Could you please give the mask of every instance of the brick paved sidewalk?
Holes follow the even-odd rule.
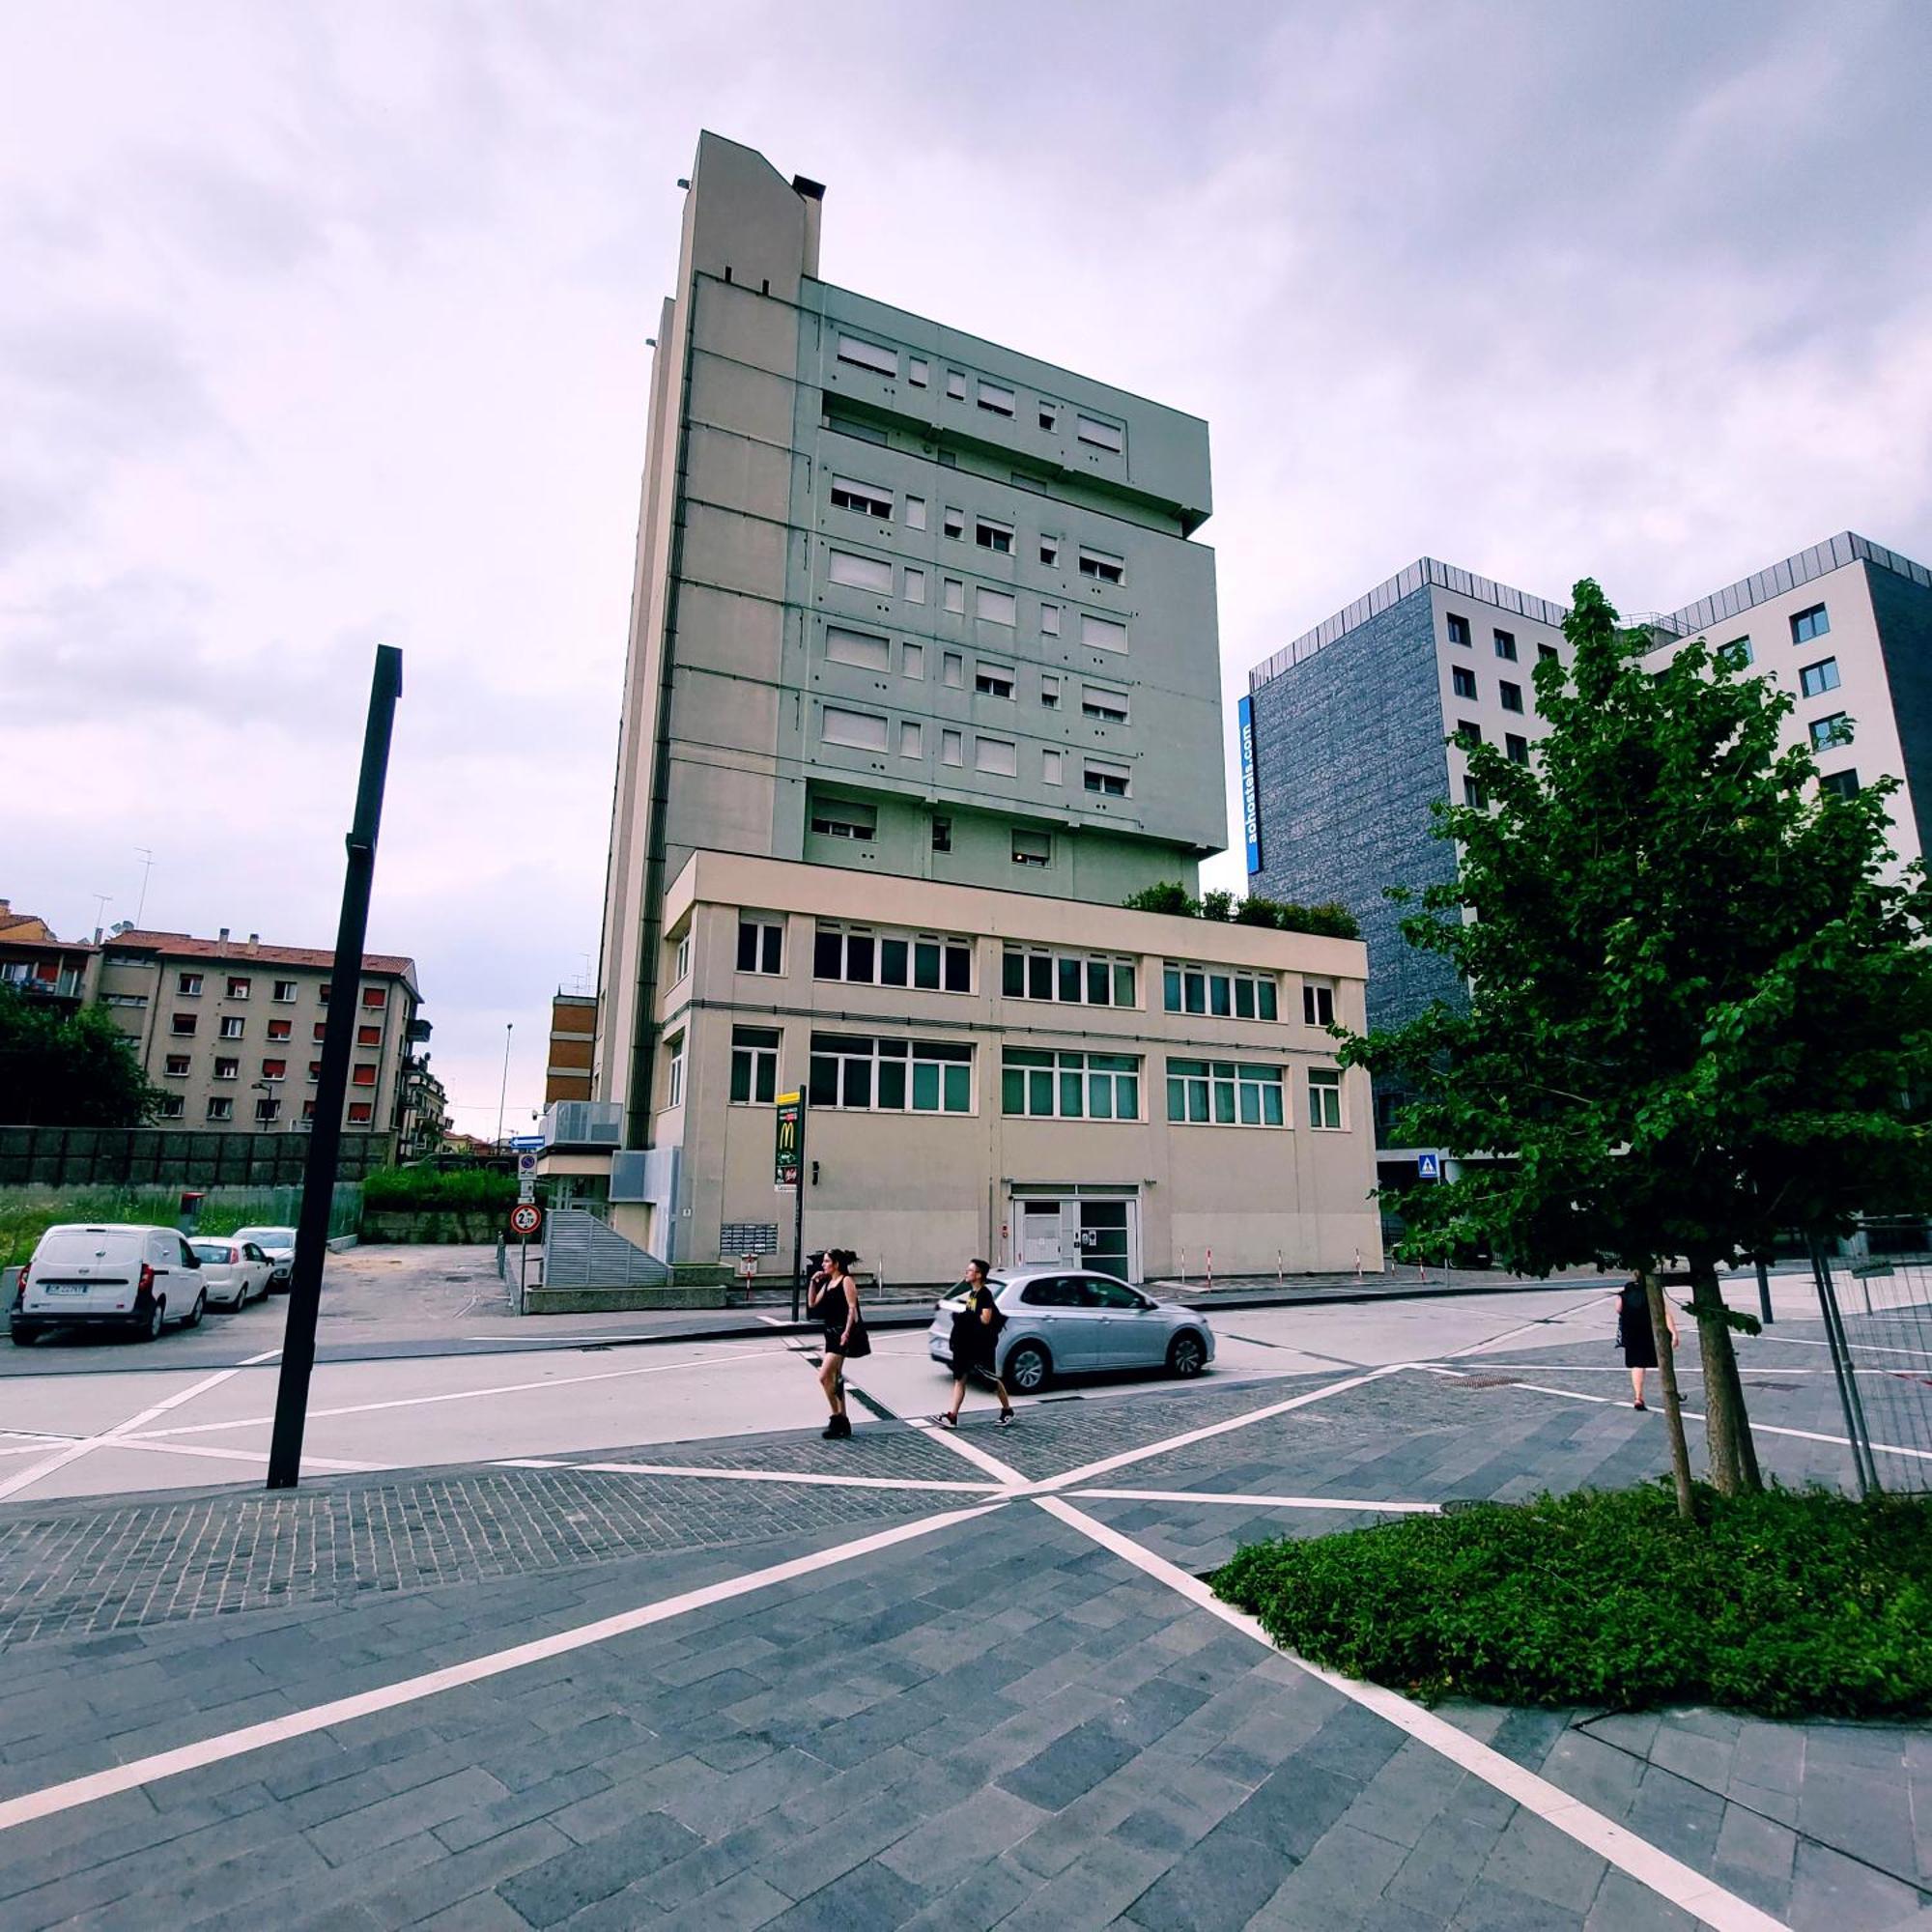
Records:
[[[863,1426],[848,1454],[806,1436],[601,1456],[716,1472],[677,1477],[545,1466],[329,1481],[288,1499],[241,1491],[181,1502],[0,1511],[0,1575],[14,1590],[0,1714],[0,1922],[14,1927],[747,1926],[1567,1927],[1617,1932],[1695,1921],[1502,1788],[1492,1765],[1520,1765],[1721,1886],[1721,1922],[1879,1932],[1932,1903],[1932,1732],[1761,1724],[1716,1716],[1460,1711],[1454,1721],[1500,1754],[1471,1767],[1220,1620],[1149,1567],[1208,1568],[1246,1534],[1321,1532],[1355,1519],[1329,1511],[1185,1499],[1185,1492],[1414,1502],[1654,1474],[1663,1454],[1656,1418],[1516,1388],[1485,1370],[1462,1380],[1403,1370],[1314,1401],[1327,1380],[1041,1406],[1009,1434],[971,1429],[965,1442],[1037,1482],[1225,1424],[1238,1425],[1070,1485],[1074,1510],[1133,1540],[1123,1556],[921,1431]],[[4,1801],[548,1636],[580,1646],[175,1772],[9,1825]],[[793,1574],[639,1626],[636,1611],[785,1563]],[[826,1553],[985,1503],[992,1512],[835,1562]],[[905,1489],[743,1481],[727,1472],[865,1477]],[[308,1546],[264,1515],[288,1503],[310,1512]],[[77,1632],[103,1588],[115,1606],[106,1635]],[[1796,1467],[1821,1445],[1766,1437]],[[1157,1493],[1142,1501],[1087,1494],[1104,1487]],[[629,1613],[613,1634],[567,1635]]]

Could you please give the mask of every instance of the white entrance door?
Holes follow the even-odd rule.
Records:
[[[1050,1265],[1064,1261],[1062,1239],[1062,1203],[1057,1200],[1021,1199],[1018,1203],[1018,1262],[1023,1266]]]

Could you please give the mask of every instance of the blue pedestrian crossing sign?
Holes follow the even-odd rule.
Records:
[[[1417,1169],[1419,1179],[1435,1180],[1440,1179],[1439,1156],[1434,1152],[1422,1152],[1417,1155]]]

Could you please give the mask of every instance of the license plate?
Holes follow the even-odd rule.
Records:
[[[85,1294],[93,1284],[81,1283],[42,1283],[44,1292],[50,1294]]]

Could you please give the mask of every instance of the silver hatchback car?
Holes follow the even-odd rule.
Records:
[[[1055,1376],[1161,1367],[1181,1378],[1196,1376],[1214,1358],[1214,1336],[1205,1313],[1157,1299],[1110,1275],[1051,1265],[997,1270],[988,1279],[1006,1320],[996,1358],[999,1374],[1011,1390],[1033,1394]],[[963,1308],[963,1290],[940,1301],[928,1337],[928,1353],[935,1361],[951,1365],[952,1318]]]

